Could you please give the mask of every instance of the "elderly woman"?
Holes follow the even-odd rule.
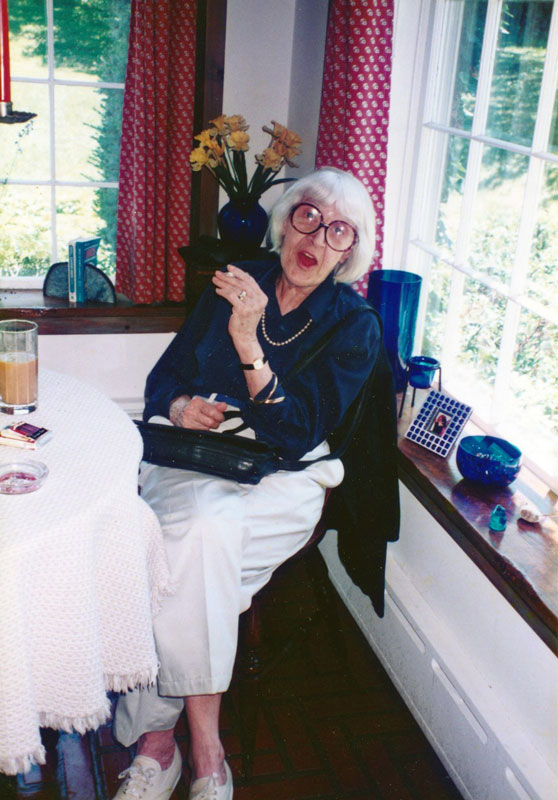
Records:
[[[374,250],[374,210],[366,189],[354,176],[328,167],[293,183],[275,206],[270,221],[271,242],[280,259],[234,265],[215,273],[213,284],[147,378],[145,419],[164,416],[177,426],[207,430],[224,430],[226,408],[236,407],[256,437],[278,447],[285,458],[311,460],[328,453],[327,437],[337,428],[374,367],[380,340],[379,326],[373,313],[350,314],[365,303],[349,285],[367,272]],[[184,470],[145,465],[141,475],[142,495],[158,515],[164,535],[175,591],[153,623],[160,662],[157,686],[129,693],[120,699],[115,718],[115,736],[127,747],[138,740],[137,755],[115,798],[169,798],[181,775],[181,758],[172,733],[184,706],[190,730],[191,800],[231,800],[233,791],[231,775],[219,737],[220,696],[229,686],[237,645],[238,618],[277,567],[305,545],[321,514],[326,488],[340,484],[344,471],[340,459],[325,459],[298,472],[278,471],[253,486]],[[317,358],[283,387],[282,377],[332,326],[349,317]]]

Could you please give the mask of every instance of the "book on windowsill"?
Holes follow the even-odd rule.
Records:
[[[17,422],[0,429],[0,445],[16,447],[27,449],[36,449],[42,446],[48,442],[52,435],[51,431],[43,427],[38,427],[27,422]]]
[[[68,245],[68,298],[70,303],[82,303],[86,301],[86,265],[97,266],[97,253],[101,240],[99,237],[82,237],[70,241]]]

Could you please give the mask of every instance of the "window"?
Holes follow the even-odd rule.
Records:
[[[121,120],[130,9],[130,0],[18,0],[9,4],[12,105],[16,110],[34,112],[38,115],[26,124],[0,125],[0,285],[15,287],[39,287],[51,263],[67,260],[67,246],[70,239],[85,235],[100,235],[99,266],[114,279],[115,269],[116,218]]]
[[[423,275],[419,338],[423,353],[441,358],[445,389],[474,408],[477,420],[487,429],[516,443],[544,476],[556,485],[558,468],[558,3],[551,0],[435,0],[431,46],[406,262],[408,268]]]

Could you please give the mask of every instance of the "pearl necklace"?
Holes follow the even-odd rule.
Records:
[[[287,339],[281,342],[274,341],[268,336],[265,323],[265,308],[260,321],[261,323],[262,333],[266,341],[273,346],[279,347],[280,346],[286,345],[294,340],[304,333],[312,323],[311,317],[302,328],[296,333]]]

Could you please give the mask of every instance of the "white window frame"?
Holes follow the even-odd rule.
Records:
[[[37,78],[11,75],[11,84],[40,84],[48,86],[49,124],[49,178],[45,180],[19,179],[7,179],[6,185],[17,185],[46,186],[50,187],[50,263],[67,260],[67,253],[60,254],[58,250],[57,237],[56,198],[57,189],[61,187],[118,188],[118,182],[85,181],[59,180],[56,175],[56,153],[55,86],[78,86],[99,89],[124,89],[124,83],[117,83],[94,81],[79,81],[55,79],[53,8],[53,0],[45,0],[46,12],[47,47],[47,78]],[[42,289],[45,275],[35,277],[31,276],[19,277],[15,276],[7,277],[0,276],[0,289]]]
[[[450,106],[445,101],[453,86],[453,76],[447,66],[453,56],[455,68],[458,47],[444,53],[442,45],[450,39],[445,34],[452,25],[459,31],[459,16],[462,5],[454,0],[421,0],[420,8],[410,9],[409,0],[397,0],[394,81],[398,79],[398,70],[412,70],[413,80],[408,85],[407,98],[410,109],[405,132],[390,130],[390,147],[395,132],[394,155],[404,147],[405,158],[398,175],[398,191],[392,193],[393,212],[398,217],[386,247],[386,255],[399,260],[403,267],[423,276],[414,352],[419,352],[424,333],[432,256],[450,267],[452,275],[443,350],[440,356],[444,372],[444,382],[451,392],[452,368],[457,355],[458,310],[467,276],[494,291],[508,301],[494,386],[492,405],[493,420],[508,389],[520,313],[523,307],[558,326],[558,314],[524,294],[532,232],[536,223],[537,202],[546,162],[558,164],[558,156],[545,151],[551,121],[558,74],[558,2],[554,2],[546,59],[542,79],[538,116],[531,148],[492,138],[484,134],[489,105],[491,81],[498,36],[498,23],[504,0],[489,0],[472,128],[470,132],[457,130],[442,122],[438,109]],[[473,204],[478,183],[483,147],[488,144],[530,157],[516,253],[510,284],[506,288],[470,267],[465,262],[471,227]],[[463,190],[461,222],[453,259],[430,244],[435,238],[432,231],[424,231],[424,225],[435,226],[445,159],[435,154],[441,137],[428,135],[431,131],[464,137],[470,140],[467,173]],[[556,488],[556,476],[549,476],[527,459],[531,467],[548,483]],[[490,423],[474,414],[474,421],[487,432],[494,432]],[[413,34],[415,43],[414,51],[403,53],[403,48],[408,44]],[[439,75],[447,76],[442,84],[436,79]],[[392,103],[397,94],[392,83]],[[410,22],[406,17],[409,13],[415,17]],[[429,151],[425,157],[425,137]],[[398,235],[401,245],[394,242]]]

